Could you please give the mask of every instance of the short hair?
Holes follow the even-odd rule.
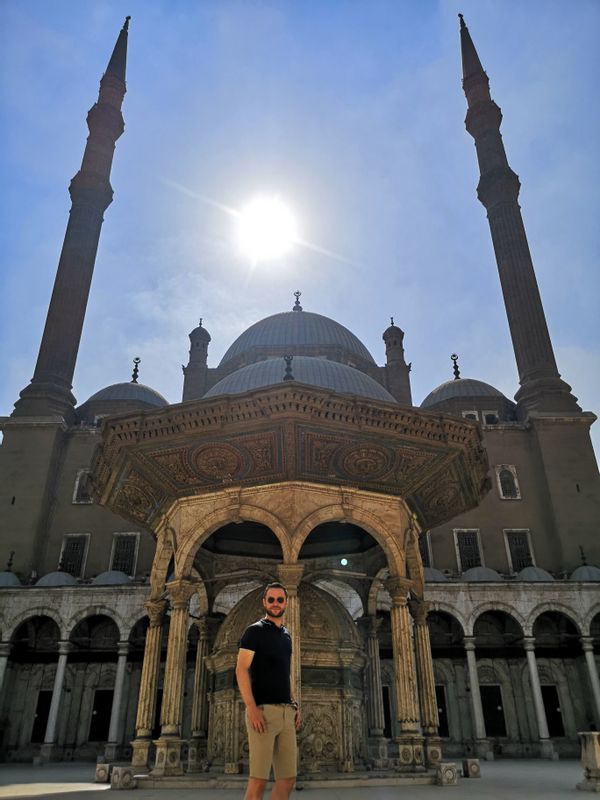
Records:
[[[267,584],[264,590],[262,597],[264,600],[270,590],[278,588],[283,590],[285,594],[286,600],[288,597],[288,592],[285,586],[278,582],[274,582]]]

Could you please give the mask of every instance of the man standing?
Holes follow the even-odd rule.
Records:
[[[270,583],[265,588],[262,599],[265,616],[245,630],[241,638],[236,669],[237,682],[246,707],[246,724],[248,733],[250,760],[250,776],[244,800],[261,800],[273,765],[275,781],[270,800],[287,800],[294,786],[297,769],[296,731],[300,726],[300,711],[291,694],[290,675],[292,644],[290,634],[282,623],[288,601],[288,591],[279,583]]]

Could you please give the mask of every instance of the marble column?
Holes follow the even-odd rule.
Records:
[[[594,699],[595,723],[598,729],[600,727],[600,684],[594,652],[593,637],[582,637],[581,640],[586,662],[592,694]]]
[[[148,766],[150,746],[156,708],[156,703],[160,665],[162,630],[166,601],[162,600],[149,600],[144,604],[150,620],[146,635],[136,721],[136,737],[132,744],[132,765],[138,770],[145,770]]]
[[[121,734],[119,726],[128,652],[129,652],[129,643],[126,641],[120,641],[117,647],[118,657],[109,728],[108,741],[105,747],[105,758],[108,763],[117,759],[118,751],[120,744]]]
[[[201,760],[206,754],[207,720],[208,703],[207,694],[207,683],[208,675],[205,660],[208,655],[209,629],[206,617],[203,617],[195,623],[199,633],[196,657],[194,679],[192,715],[191,722],[191,738],[188,751],[188,772],[201,772]]]
[[[431,605],[428,601],[416,600],[409,603],[414,622],[415,653],[418,689],[421,717],[422,730],[426,737],[425,748],[428,763],[433,766],[441,762],[442,754],[442,743],[438,733],[439,723],[432,654],[427,618]]]
[[[8,659],[13,645],[9,642],[0,643],[0,694],[2,691],[3,685],[8,663]]]
[[[48,720],[45,733],[44,742],[41,748],[40,756],[43,761],[49,761],[54,759],[58,754],[56,744],[56,731],[59,713],[63,697],[63,689],[68,655],[73,646],[67,641],[60,641],[58,647],[59,655],[53,688]]]
[[[545,709],[543,701],[535,652],[535,637],[524,637],[523,641],[528,664],[530,682],[533,698],[539,737],[541,748],[541,756],[547,758],[554,758],[554,750],[553,745],[550,739]]]
[[[285,624],[289,631],[292,639],[291,688],[292,697],[300,704],[301,700],[301,648],[300,625],[300,610],[299,587],[305,565],[299,564],[284,564],[278,566],[278,579],[285,587],[288,593],[288,604],[285,619]]]
[[[493,753],[487,740],[481,698],[475,650],[475,637],[466,637],[465,635],[464,640],[469,678],[471,706],[475,739],[475,747],[477,756],[484,757],[489,760],[493,758]]]
[[[367,669],[366,673],[367,685],[367,714],[369,738],[369,754],[376,768],[386,767],[388,758],[387,740],[384,736],[385,721],[383,700],[378,632],[382,620],[374,615],[359,618],[358,623],[364,633],[367,655]]]
[[[391,622],[396,694],[396,715],[401,733],[397,740],[399,748],[399,770],[410,770],[423,765],[424,756],[423,747],[423,738],[420,733],[420,719],[417,695],[417,686],[412,636],[412,622],[408,607],[408,595],[411,584],[406,578],[393,577],[387,580],[385,586],[392,598]]]
[[[171,602],[171,613],[165,670],[161,716],[161,734],[156,743],[156,762],[151,775],[159,776],[182,775],[184,770],[181,761],[181,751],[183,743],[181,736],[183,718],[183,695],[186,667],[187,641],[189,610],[189,600],[196,590],[196,584],[186,579],[176,579],[167,584]]]

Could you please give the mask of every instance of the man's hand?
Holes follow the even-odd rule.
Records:
[[[267,724],[262,709],[257,706],[252,707],[248,706],[246,710],[247,712],[249,721],[252,729],[259,733],[265,733],[267,730]]]
[[[301,726],[301,713],[299,709],[298,708],[295,712],[295,726],[296,730],[299,730]]]

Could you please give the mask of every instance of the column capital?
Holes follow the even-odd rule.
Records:
[[[0,657],[7,657],[9,656],[13,646],[11,642],[3,642],[1,643],[0,644]]]
[[[475,651],[476,647],[476,641],[474,636],[465,636],[463,639],[464,647],[466,651]]]
[[[72,651],[73,647],[72,643],[66,640],[60,640],[58,643],[58,651],[59,655],[68,655]]]
[[[594,641],[593,637],[589,636],[581,636],[580,639],[583,651],[586,652],[593,652],[594,646]]]
[[[209,627],[206,615],[204,615],[194,622],[198,630],[200,640],[203,641],[207,640],[209,637]]]
[[[159,627],[162,623],[166,607],[166,600],[148,600],[143,604],[150,619],[150,627]]]
[[[409,600],[409,608],[414,620],[417,625],[427,625],[427,616],[432,607],[432,603],[430,601],[418,600]]]
[[[117,645],[117,650],[118,656],[127,656],[129,652],[130,645],[128,641],[119,641]]]
[[[397,576],[393,576],[384,581],[384,586],[390,595],[394,604],[403,606],[407,604],[408,600],[408,594],[412,586],[412,582],[407,578]]]
[[[172,605],[174,610],[184,609],[188,607],[189,602],[192,596],[197,591],[197,584],[186,578],[179,578],[171,581],[166,584],[171,600]]]
[[[304,565],[296,563],[294,564],[280,564],[277,568],[277,572],[279,579],[288,591],[289,594],[296,593],[298,589],[304,570]]]
[[[523,639],[523,644],[525,651],[530,652],[535,652],[535,645],[536,639],[532,636],[524,636]]]

